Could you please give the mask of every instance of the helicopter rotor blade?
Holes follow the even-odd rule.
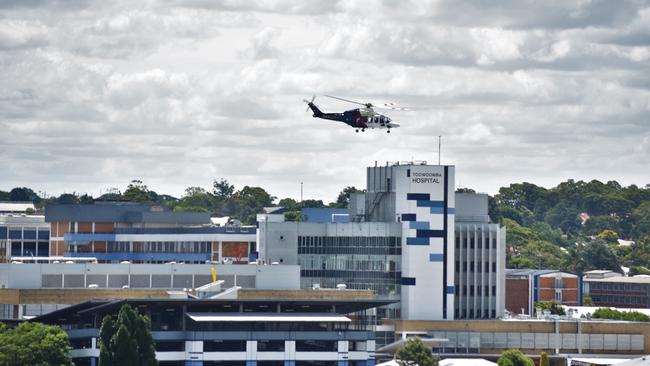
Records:
[[[409,111],[413,109],[409,107],[402,107],[393,102],[389,102],[387,103],[382,103],[379,105],[374,106],[374,107],[382,109],[387,109],[401,111]]]
[[[373,105],[369,103],[364,103],[347,99],[329,95],[324,95],[324,96],[335,99],[351,103],[361,105],[368,107],[370,107]]]

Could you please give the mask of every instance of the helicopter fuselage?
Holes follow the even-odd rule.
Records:
[[[373,129],[377,128],[382,129],[398,128],[400,125],[394,122],[387,116],[377,113],[371,108],[358,108],[345,111],[342,113],[324,113],[311,101],[308,105],[311,110],[312,110],[314,118],[318,118],[342,122],[358,130],[359,129],[364,130],[367,128]]]

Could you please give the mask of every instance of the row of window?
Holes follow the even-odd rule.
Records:
[[[0,240],[8,239],[13,240],[20,240],[24,239],[31,240],[42,240],[49,241],[50,233],[48,229],[38,229],[34,228],[26,229],[10,229],[7,227],[0,227]]]
[[[358,254],[336,255],[300,255],[298,258],[298,263],[302,269],[337,270],[368,271],[388,272],[401,271],[401,261],[399,256],[377,255],[362,255]]]
[[[476,236],[478,237],[471,236],[469,237],[463,237],[462,239],[463,245],[463,249],[468,247],[471,249],[484,249],[482,248],[489,249],[489,237],[484,237]],[[460,249],[461,245],[461,238],[459,233],[456,233],[455,244],[456,249]],[[494,236],[491,241],[492,249],[496,249],[497,245],[497,240]]]
[[[492,262],[490,266],[490,262],[486,261],[487,262],[476,262],[472,261],[468,262],[464,261],[462,264],[462,271],[465,272],[479,272],[483,272],[485,269],[485,272],[490,272],[490,268],[491,266],[491,272],[496,273],[497,269],[496,262]],[[455,271],[460,272],[461,270],[460,261],[456,259],[455,264]]]
[[[303,236],[298,236],[298,248],[321,247],[377,247],[390,248],[401,247],[401,237],[383,236]]]
[[[468,285],[462,285],[462,296],[475,296],[475,291],[477,296],[483,296],[484,293],[486,296],[490,296],[490,286],[487,285],[483,286],[476,286],[476,292],[474,285],[466,286]],[[455,291],[457,298],[461,294],[460,289],[460,285],[455,285]],[[496,296],[496,286],[491,286],[492,291],[491,296]],[[468,291],[469,288],[469,293]]]
[[[203,343],[203,352],[246,352],[247,340],[205,340]],[[299,352],[338,352],[338,341],[324,340],[297,340],[295,343],[295,349]],[[257,352],[285,352],[285,340],[257,340]],[[159,340],[154,343],[157,352],[174,352],[185,351],[185,341],[169,341]],[[88,349],[92,347],[92,343],[91,338],[83,338],[79,339],[71,339],[70,344],[73,349]],[[348,351],[357,351],[362,350],[361,342],[354,342],[350,341]]]
[[[31,241],[29,242],[15,241],[11,241],[11,257],[22,256],[49,256],[49,242],[35,242]]]
[[[602,290],[625,291],[634,291],[645,292],[650,287],[646,284],[623,283],[607,282],[588,282],[590,290]]]
[[[482,311],[478,309],[466,309],[462,311],[455,309],[454,314],[454,319],[477,319],[481,318],[483,319],[496,318],[496,310],[484,310]]]
[[[211,253],[211,242],[135,242],[131,244],[130,242],[118,242],[96,243],[98,242],[84,245],[77,245],[77,252],[106,252],[110,253],[121,252],[146,253]]]
[[[646,297],[642,297],[625,295],[621,296],[622,295],[593,295],[592,293],[591,297],[593,302],[597,305],[600,303],[609,304],[622,304],[641,305],[645,305],[648,299]]]

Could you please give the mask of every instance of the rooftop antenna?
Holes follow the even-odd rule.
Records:
[[[441,135],[439,135],[438,138],[438,165],[441,165]]]

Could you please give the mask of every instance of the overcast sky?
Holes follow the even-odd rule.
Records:
[[[96,196],[114,186],[123,190],[132,179],[140,179],[154,191],[180,196],[188,185],[209,188],[213,179],[226,178],[239,189],[244,185],[262,186],[275,196],[299,198],[301,180],[305,185],[304,197],[332,201],[345,185],[365,186],[365,166],[388,161],[421,160],[437,162],[437,135],[443,135],[442,163],[456,165],[456,185],[494,194],[500,186],[526,181],[549,187],[567,179],[616,180],[625,185],[650,183],[650,1],[570,0],[546,1],[529,0],[478,1],[344,1],[299,0],[216,1],[206,0],[115,1],[84,1],[0,0],[0,190],[23,185],[55,195],[65,192],[86,192]],[[316,95],[316,103],[325,111],[342,111],[355,106],[324,97],[323,93],[374,103],[388,101],[419,108],[409,112],[387,112],[402,127],[389,134],[378,130],[357,133],[344,124],[312,118],[301,99]]]

